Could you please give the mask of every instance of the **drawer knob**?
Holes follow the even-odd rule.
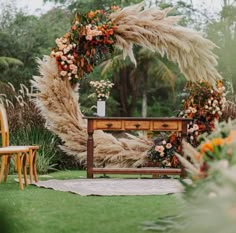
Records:
[[[165,123],[161,125],[163,126],[161,127],[168,127],[169,125]]]
[[[112,127],[112,123],[108,123],[105,125],[109,128]]]
[[[140,128],[138,127],[142,126],[138,123],[134,125],[136,128]]]

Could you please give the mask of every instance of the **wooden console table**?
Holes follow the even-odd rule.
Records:
[[[187,133],[187,124],[193,119],[175,118],[147,118],[125,117],[85,117],[87,120],[87,131],[88,135],[87,144],[87,178],[93,178],[93,174],[153,174],[151,175],[158,174],[181,175],[181,169],[167,168],[150,168],[146,167],[140,168],[95,168],[93,163],[94,149],[94,141],[93,136],[94,130],[117,131],[145,130],[152,131],[173,131],[181,133],[182,138],[186,137]]]

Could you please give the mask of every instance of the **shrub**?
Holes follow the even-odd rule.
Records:
[[[58,138],[51,133],[51,132],[44,128],[37,128],[33,127],[29,129],[24,129],[22,128],[14,132],[11,136],[11,145],[39,145],[39,147],[37,159],[37,172],[43,174],[49,172],[47,171],[55,170],[56,165],[56,159],[57,149],[59,142]]]

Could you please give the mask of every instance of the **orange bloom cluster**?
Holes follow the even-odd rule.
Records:
[[[210,141],[208,141],[201,146],[200,151],[201,153],[205,153],[211,151],[209,152],[214,152],[214,148],[218,146],[223,146],[225,144],[225,140],[221,138],[215,138]]]
[[[105,59],[105,54],[113,52],[113,45],[115,42],[114,31],[116,28],[110,20],[108,16],[114,11],[120,8],[113,6],[106,12],[102,10],[91,11],[84,15],[76,14],[73,23],[71,27],[71,31],[67,33],[63,37],[56,39],[57,47],[52,49],[51,56],[55,57],[58,65],[59,73],[62,78],[74,79],[78,79],[91,72],[94,66],[98,64],[101,60]]]
[[[232,131],[231,131],[228,137],[224,138],[213,138],[212,140],[208,141],[202,145],[201,144],[200,151],[201,153],[212,152],[214,152],[215,147],[219,146],[223,147],[225,144],[229,144],[233,142],[233,141],[236,137],[236,131],[234,130]]]

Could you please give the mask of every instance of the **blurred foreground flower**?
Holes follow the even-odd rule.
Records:
[[[190,144],[184,142],[184,150],[185,158],[179,155],[177,155],[179,159],[186,169],[192,182],[180,181],[185,187],[185,191],[180,197],[179,201],[183,204],[179,212],[181,214],[174,216],[168,216],[157,219],[157,221],[145,223],[144,226],[145,230],[150,230],[161,233],[213,233],[235,233],[236,225],[236,141],[236,121],[228,121],[230,122],[216,123],[216,128],[210,135],[205,137],[205,139],[197,149],[193,148]]]

